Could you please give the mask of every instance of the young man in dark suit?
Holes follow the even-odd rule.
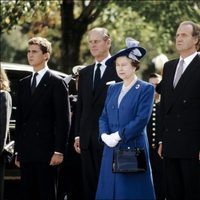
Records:
[[[57,171],[57,167],[63,160],[63,154],[70,124],[68,90],[65,82],[62,78],[57,76],[50,71],[47,65],[51,52],[51,43],[44,38],[38,37],[28,40],[28,49],[27,56],[29,64],[33,66],[33,74],[20,80],[18,92],[17,117],[16,128],[16,143],[15,150],[17,155],[14,163],[19,167],[21,171],[22,199],[25,200],[55,200],[55,179]]]
[[[169,200],[181,199],[186,200],[195,200],[200,199],[200,151],[200,95],[199,91],[200,85],[200,57],[197,52],[200,45],[200,27],[196,24],[190,21],[185,21],[180,24],[176,33],[176,49],[180,55],[179,59],[171,60],[164,65],[163,74],[163,78],[161,82],[161,106],[160,110],[161,114],[161,131],[160,144],[158,152],[164,159],[164,171],[166,179],[166,198]]]
[[[76,117],[76,134],[74,146],[77,153],[81,153],[82,168],[84,191],[84,196],[85,200],[94,200],[97,187],[102,154],[102,150],[103,146],[99,141],[99,118],[101,114],[106,96],[108,85],[114,81],[118,81],[120,80],[117,76],[114,66],[106,66],[105,63],[110,56],[109,50],[111,46],[111,39],[108,32],[106,28],[95,28],[89,31],[88,37],[89,47],[91,53],[95,60],[94,64],[88,66],[80,71],[79,77],[78,92],[78,97]]]

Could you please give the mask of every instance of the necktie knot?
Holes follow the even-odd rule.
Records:
[[[36,78],[38,74],[37,72],[36,72],[33,77],[32,83],[31,86],[31,93],[33,94],[36,88],[37,82],[36,83]]]
[[[102,64],[100,63],[97,64],[97,69],[101,69],[100,68]]]

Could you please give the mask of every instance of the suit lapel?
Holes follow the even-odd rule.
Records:
[[[31,97],[30,95],[30,105],[28,111],[27,109],[26,117],[28,117],[28,116],[33,109],[34,109],[35,103],[36,103],[40,100],[39,99],[42,95],[42,94],[44,91],[49,85],[49,81],[51,74],[51,72],[49,71],[47,71],[42,78],[40,82],[36,88],[34,93]],[[31,96],[30,85],[30,80],[29,82],[29,92]]]
[[[24,103],[25,107],[24,114],[24,116],[27,116],[30,110],[31,106],[31,76],[29,76],[25,81],[25,83],[23,85],[21,89],[22,91],[23,92],[21,98],[27,103]]]
[[[87,78],[86,83],[88,83],[88,85],[83,86],[85,87],[86,86],[88,90],[87,89],[89,97],[87,98],[92,99],[93,97],[93,77],[95,64],[92,65],[87,67],[89,67],[89,70],[88,70],[85,78]]]
[[[176,88],[173,90],[169,90],[169,97],[170,103],[168,105],[168,109],[165,111],[168,111],[176,100],[176,99],[182,95],[184,90],[188,87],[188,84],[190,84],[191,78],[195,72],[199,67],[200,62],[198,61],[199,57],[197,55],[188,66],[182,75],[178,83],[177,84]],[[169,88],[173,88],[173,78],[172,79],[170,78],[169,84]],[[169,77],[175,77],[174,76],[176,67],[173,68],[175,69],[171,71],[173,74],[174,75]],[[177,65],[178,61],[174,64]]]
[[[49,84],[50,72],[51,71],[47,71],[42,78],[35,90],[34,94],[32,96],[32,101],[33,103],[38,101],[36,100],[41,96],[43,92],[46,88],[46,86],[47,88]]]
[[[103,75],[99,84],[99,86],[95,94],[94,99],[95,100],[101,93],[103,91],[106,86],[107,88],[106,82],[110,80],[110,77],[114,77],[112,75],[112,67],[107,66]]]

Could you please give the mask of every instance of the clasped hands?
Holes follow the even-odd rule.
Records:
[[[114,133],[113,133],[109,135],[110,134],[103,133],[101,136],[102,141],[108,146],[110,147],[114,147],[118,144],[121,139],[119,135],[118,131]]]

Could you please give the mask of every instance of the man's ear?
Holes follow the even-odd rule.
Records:
[[[108,46],[111,46],[111,39],[109,37],[106,42],[107,42]]]
[[[44,54],[44,57],[47,62],[50,58],[50,53],[48,52]]]

